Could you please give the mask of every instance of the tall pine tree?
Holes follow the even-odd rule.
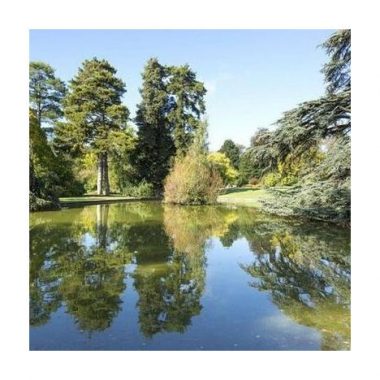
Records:
[[[169,108],[168,97],[166,85],[166,68],[159,63],[157,59],[151,58],[147,62],[142,75],[143,83],[140,92],[142,98],[141,102],[137,107],[135,122],[138,127],[138,143],[136,149],[134,158],[138,179],[146,181],[153,184],[154,190],[158,193],[162,192],[163,181],[169,171],[170,165],[170,159],[173,155],[175,151],[169,123],[168,124],[167,116]]]
[[[98,169],[97,194],[108,195],[110,190],[108,171],[108,155],[113,143],[113,134],[126,129],[129,112],[126,106],[122,105],[121,98],[126,91],[124,82],[116,76],[116,69],[111,66],[109,62],[95,58],[84,61],[78,73],[69,84],[69,91],[64,100],[64,114],[67,122],[60,125],[57,129],[56,145],[62,148],[81,149],[89,149],[96,153],[98,158]]]

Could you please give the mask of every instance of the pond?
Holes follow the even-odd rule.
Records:
[[[30,350],[350,350],[350,231],[327,224],[284,219],[263,214],[252,208],[225,206],[168,206],[154,201],[93,206],[32,213],[30,217]]]

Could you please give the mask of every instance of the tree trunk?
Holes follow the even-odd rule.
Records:
[[[97,227],[96,232],[98,247],[105,249],[106,249],[107,245],[107,239],[108,221],[108,217],[109,205],[97,205],[97,214],[96,225]]]
[[[103,195],[109,195],[110,191],[109,181],[108,170],[108,154],[106,153],[104,153],[103,160]]]
[[[109,188],[108,167],[108,158],[107,153],[104,153],[104,152],[99,154],[98,159],[98,167],[97,188],[97,194],[100,195],[109,195]]]
[[[97,195],[101,195],[102,193],[102,187],[103,169],[103,157],[101,153],[98,156],[98,166],[97,185]]]

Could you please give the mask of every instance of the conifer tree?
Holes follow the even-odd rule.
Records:
[[[35,113],[38,125],[41,128],[43,123],[49,124],[51,125],[45,129],[49,132],[53,131],[52,124],[63,115],[61,103],[66,91],[66,87],[64,82],[55,76],[55,71],[51,66],[43,62],[31,62],[29,65],[29,101],[31,110]]]
[[[162,189],[164,179],[169,172],[170,164],[170,158],[174,155],[175,149],[171,133],[170,125],[167,118],[169,107],[167,90],[165,81],[166,75],[166,68],[159,63],[157,59],[151,58],[147,62],[142,75],[143,83],[140,92],[142,99],[137,108],[135,122],[138,127],[138,141],[134,157],[135,164],[137,171],[138,179],[147,181],[153,185],[155,192],[159,193]]]
[[[191,145],[196,131],[199,127],[202,115],[205,113],[205,104],[204,97],[206,93],[206,89],[203,83],[197,80],[195,72],[187,65],[181,66],[172,66],[168,67],[169,80],[168,83],[168,90],[170,94],[170,107],[169,120],[172,126],[174,143],[176,148],[176,152],[177,156],[183,156],[187,151]]]
[[[64,100],[64,115],[67,121],[61,124],[56,131],[57,137],[55,142],[58,147],[80,150],[89,149],[97,154],[98,160],[97,194],[108,195],[110,190],[108,171],[108,155],[114,140],[113,135],[125,130],[129,112],[126,106],[122,104],[121,99],[126,90],[123,81],[116,77],[116,69],[111,66],[108,61],[94,58],[84,61],[78,73],[69,84],[69,91]]]

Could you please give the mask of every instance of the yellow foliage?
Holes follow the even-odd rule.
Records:
[[[208,164],[203,155],[189,153],[183,158],[177,159],[172,170],[165,180],[165,202],[169,203],[188,204],[200,204],[215,203],[220,189],[222,186],[222,180],[218,172]]]
[[[213,152],[208,155],[207,160],[217,169],[223,180],[224,184],[230,184],[234,182],[238,177],[238,172],[231,164],[230,160],[224,153],[218,152]]]

